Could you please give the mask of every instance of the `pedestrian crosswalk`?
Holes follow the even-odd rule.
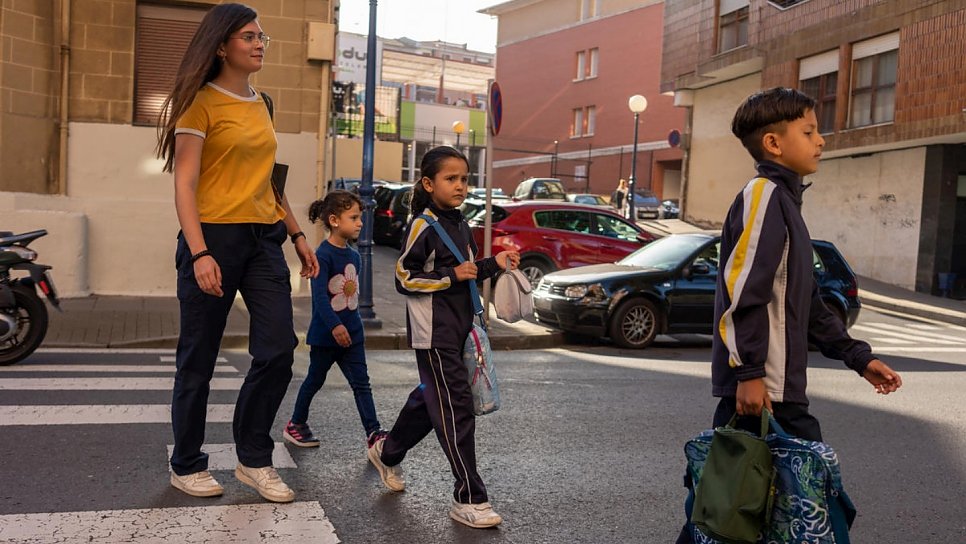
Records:
[[[855,337],[868,341],[876,352],[893,353],[966,353],[966,327],[949,324],[913,323],[899,324],[875,321],[862,322],[850,328],[850,333]]]
[[[19,479],[34,466],[44,468],[43,479],[70,481],[80,472],[92,474],[65,487],[53,486],[53,496],[35,498],[33,508],[0,492],[0,543],[24,542],[39,543],[85,542],[107,544],[126,542],[219,542],[332,543],[340,541],[320,502],[305,501],[282,505],[264,503],[207,505],[170,488],[166,473],[171,452],[170,399],[175,366],[173,350],[97,350],[42,350],[27,360],[0,370],[0,440],[11,454],[5,459],[24,458],[18,469],[6,461],[0,471],[5,490],[18,487]],[[228,481],[237,462],[231,431],[235,396],[244,381],[244,356],[218,357],[211,388],[207,417],[208,441],[202,449],[209,454],[209,468],[222,483]],[[143,481],[139,489],[130,490],[134,500],[111,499],[124,489],[105,487],[93,476],[102,468],[124,471],[130,471],[122,480]],[[285,478],[285,469],[297,469],[297,462],[282,443],[274,443],[273,464]],[[260,500],[246,489],[242,495],[227,493],[222,502]],[[50,450],[52,444],[72,444],[77,452]],[[67,506],[49,509],[43,505],[52,502]],[[54,462],[30,458],[51,456]]]

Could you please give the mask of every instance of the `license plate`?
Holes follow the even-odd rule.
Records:
[[[49,271],[45,271],[43,274],[43,284],[39,286],[41,290],[55,307],[59,305],[59,301],[55,284]]]

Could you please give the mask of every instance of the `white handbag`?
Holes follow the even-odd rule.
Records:
[[[532,286],[526,276],[516,268],[503,272],[498,276],[494,290],[494,297],[493,302],[497,317],[504,321],[513,323],[533,314]]]

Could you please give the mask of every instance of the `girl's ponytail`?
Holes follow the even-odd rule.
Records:
[[[410,214],[413,219],[420,215],[429,206],[431,199],[429,194],[424,187],[421,179],[416,181],[413,187],[413,192],[410,204]]]

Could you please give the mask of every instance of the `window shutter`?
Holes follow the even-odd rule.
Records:
[[[723,16],[749,6],[749,0],[721,0],[719,7],[719,16]]]
[[[135,51],[135,72],[134,115],[133,124],[138,125],[156,125],[163,103],[173,88],[175,78],[182,58],[206,10],[186,8],[176,8],[148,5],[139,5],[137,13],[137,25]]]
[[[876,55],[885,52],[898,49],[899,45],[899,32],[894,32],[889,34],[883,35],[861,42],[855,43],[853,47],[853,60],[856,60]]]
[[[836,49],[817,55],[800,60],[799,79],[801,81],[829,73],[838,72],[839,64],[839,51]]]

